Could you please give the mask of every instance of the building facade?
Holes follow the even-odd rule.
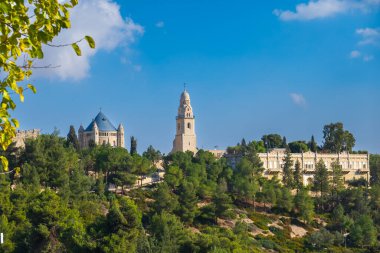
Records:
[[[89,147],[91,143],[98,145],[110,145],[114,147],[125,147],[124,140],[124,128],[122,124],[119,124],[118,128],[115,128],[113,124],[109,120],[102,112],[99,112],[97,116],[96,116],[85,130],[82,125],[81,125],[78,131],[78,136],[79,144],[81,148],[85,148]]]
[[[19,147],[24,148],[25,146],[25,140],[28,139],[36,139],[40,134],[40,129],[34,129],[30,130],[17,130],[16,135],[13,139],[13,141],[15,144],[15,146],[19,148]]]
[[[357,179],[363,178],[369,182],[369,154],[352,154],[345,152],[339,154],[327,153],[315,153],[310,151],[303,153],[292,153],[291,156],[293,163],[293,168],[297,160],[299,161],[303,172],[303,184],[306,185],[310,184],[313,180],[317,163],[322,159],[329,171],[332,171],[331,163],[338,162],[342,169],[344,182]],[[283,175],[283,169],[284,159],[286,155],[286,149],[273,149],[265,153],[257,153],[263,165],[264,170],[263,175],[269,179],[276,176],[281,179]],[[241,158],[236,155],[225,154],[225,156],[228,160],[230,165],[234,168]]]
[[[178,114],[176,118],[176,133],[175,138],[173,142],[173,147],[171,152],[175,152],[182,151],[180,152],[190,151],[195,154],[197,151],[196,145],[197,145],[196,141],[195,126],[195,119],[191,105],[190,100],[190,96],[186,89],[181,93],[180,102],[178,110]]]

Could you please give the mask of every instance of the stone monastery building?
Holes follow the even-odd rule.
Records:
[[[114,147],[124,147],[124,129],[121,123],[118,127],[119,128],[115,128],[114,126],[104,114],[101,110],[96,117],[92,121],[86,129],[81,125],[78,131],[78,138],[80,147],[83,148],[89,147],[91,142],[98,145],[108,144]]]
[[[332,153],[316,153],[310,151],[303,153],[292,153],[291,155],[293,162],[293,168],[297,159],[300,163],[303,173],[303,184],[306,185],[310,184],[313,180],[317,163],[322,159],[326,166],[328,171],[332,171],[331,163],[337,162],[341,166],[343,173],[343,179],[345,183],[349,180],[353,180],[363,178],[369,182],[369,154],[351,154],[347,152],[343,152],[338,154]],[[269,178],[277,174],[278,178],[282,178],[282,170],[286,153],[286,149],[274,149],[264,153],[260,153],[258,154],[265,168],[264,175]]]
[[[331,170],[331,163],[338,162],[342,168],[344,181],[362,178],[369,181],[369,154],[352,154],[345,152],[339,154],[329,153],[314,153],[309,151],[304,153],[292,153],[293,167],[296,161],[299,160],[303,174],[303,183],[306,185],[313,181],[316,165],[321,158],[330,172]],[[195,154],[197,150],[196,146],[195,119],[190,101],[190,96],[186,89],[181,93],[180,102],[176,119],[176,135],[173,144],[172,152],[182,151],[180,152],[191,151]],[[258,155],[263,165],[265,177],[270,178],[276,175],[278,178],[282,178],[283,172],[283,165],[286,154],[285,149],[272,149],[265,153],[259,153]],[[228,155],[225,150],[208,150],[218,158],[226,157],[231,166],[234,168],[241,158],[234,155]]]

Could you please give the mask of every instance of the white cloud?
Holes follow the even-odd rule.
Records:
[[[379,29],[369,28],[361,28],[356,30],[356,33],[363,36],[363,37],[367,37],[380,36],[380,32]]]
[[[361,38],[361,40],[357,43],[360,45],[368,45],[372,44],[373,45],[380,44],[380,28],[370,28],[366,27],[368,28],[361,28],[356,30],[356,34],[358,34]]]
[[[298,105],[296,106],[300,106],[302,107],[306,106],[306,101],[303,95],[298,93],[291,93],[290,96],[294,104]]]
[[[349,56],[350,56],[351,59],[361,59],[365,62],[368,62],[373,60],[374,58],[374,56],[369,54],[365,54],[365,55],[360,52],[361,51],[354,50],[352,51],[351,51]]]
[[[374,58],[374,56],[372,55],[366,55],[363,57],[363,61],[368,62],[373,60]]]
[[[164,21],[159,21],[154,25],[158,28],[163,28],[165,25]]]
[[[82,79],[89,75],[90,67],[90,59],[100,50],[110,51],[120,46],[126,47],[128,52],[130,45],[136,41],[136,39],[144,33],[144,28],[135,22],[130,18],[123,18],[120,13],[120,9],[118,5],[111,0],[81,0],[77,6],[72,9],[71,14],[71,20],[72,26],[69,30],[64,30],[54,40],[52,44],[60,45],[74,42],[86,35],[92,36],[96,43],[96,49],[90,49],[84,40],[79,44],[82,51],[82,56],[77,56],[71,47],[65,47],[55,48],[44,46],[44,59],[35,64],[42,65],[60,66],[58,68],[36,71],[38,75],[50,76],[51,77],[57,76],[61,79],[73,79],[77,80]]]
[[[350,58],[359,58],[363,60],[364,62],[368,62],[374,60],[375,57],[371,54],[367,54],[365,53],[366,49],[370,46],[376,46],[373,48],[377,48],[380,44],[380,27],[378,28],[373,28],[368,27],[364,28],[356,29],[356,33],[360,38],[358,45],[361,46],[361,50],[362,52],[355,50],[350,53]],[[379,1],[380,3],[380,0],[375,0]]]
[[[354,50],[350,52],[350,58],[352,58],[352,59],[360,57],[361,55],[360,51]]]
[[[277,16],[283,21],[300,20],[307,20],[320,19],[334,16],[340,14],[346,13],[350,11],[358,11],[366,12],[370,11],[374,7],[380,5],[380,0],[321,0],[309,0],[309,3],[302,3],[297,5],[295,11],[275,9],[273,13]]]

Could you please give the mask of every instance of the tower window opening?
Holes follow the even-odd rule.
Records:
[[[188,123],[187,126],[190,130],[191,128],[191,123]]]
[[[177,127],[177,129],[180,130],[180,124],[178,122]]]

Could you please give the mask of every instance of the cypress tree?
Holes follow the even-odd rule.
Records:
[[[67,135],[67,144],[68,146],[71,145],[77,150],[79,150],[79,143],[74,126],[72,124],[70,127],[69,133]]]
[[[284,135],[282,142],[282,148],[287,148],[288,147],[287,142],[287,140],[285,136]]]
[[[246,147],[247,146],[246,142],[247,141],[243,138],[241,142],[241,146]]]
[[[137,141],[134,137],[133,135],[131,138],[130,150],[130,154],[132,155],[137,153]]]
[[[315,142],[314,135],[312,135],[311,138],[310,142],[308,144],[310,145],[308,145],[311,152],[316,152],[317,150],[317,143]]]
[[[301,167],[299,160],[297,160],[295,164],[294,175],[294,187],[296,188],[297,192],[298,193],[303,187],[303,183]]]

